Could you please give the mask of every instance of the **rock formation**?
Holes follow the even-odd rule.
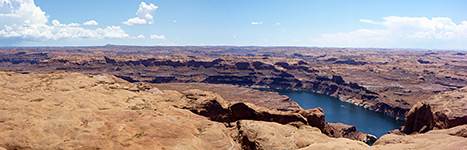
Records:
[[[94,74],[103,73],[111,74],[131,82],[174,83],[203,83],[230,84],[248,87],[262,87],[280,89],[305,90],[329,95],[350,103],[384,114],[399,120],[405,120],[405,116],[413,105],[438,93],[453,90],[467,86],[466,63],[467,59],[463,53],[458,51],[418,51],[399,49],[368,49],[332,48],[278,47],[231,47],[227,46],[213,47],[148,47],[107,45],[102,47],[45,47],[15,48],[0,50],[0,70],[7,70],[25,73],[47,73],[59,70]],[[283,108],[287,110],[296,108]]]
[[[341,138],[336,138],[338,139],[328,137],[321,133],[319,129],[308,126],[301,126],[297,127],[289,125],[283,125],[272,122],[266,122],[247,120],[242,120],[237,123],[238,128],[239,132],[239,137],[241,140],[242,149],[252,150],[257,149],[369,149],[370,147],[362,142],[358,142],[347,139]]]
[[[337,126],[323,122],[322,109],[286,111],[270,110],[266,108],[243,102],[228,102],[216,93],[198,90],[189,90],[183,93],[169,90],[159,90],[151,84],[131,83],[111,75],[85,75],[77,73],[59,72],[48,74],[24,74],[1,71],[0,76],[0,134],[0,149],[233,149],[387,149],[459,149],[467,146],[466,134],[467,126],[465,125],[443,130],[433,130],[424,134],[408,135],[385,135],[371,147],[362,142],[345,138],[336,138],[325,135],[322,129],[313,126],[323,127],[332,126],[337,130],[346,131],[339,134],[353,134],[354,127],[342,125]]]
[[[277,92],[271,91],[261,91],[255,90],[251,88],[241,87],[233,85],[223,84],[194,83],[162,83],[160,84],[153,84],[162,90],[173,90],[177,91],[182,92],[192,89],[199,89],[205,91],[211,91],[218,94],[222,97],[229,102],[245,102],[254,104],[258,106],[262,106],[270,109],[286,111],[291,110],[297,110],[302,108],[287,96],[278,94]]]
[[[305,110],[300,109],[292,111],[284,111],[272,110],[246,102],[235,102],[231,103],[227,102],[221,97],[215,93],[194,89],[196,90],[190,90],[183,92],[183,93],[187,99],[185,103],[181,103],[181,107],[189,110],[197,114],[205,116],[215,121],[230,123],[235,121],[244,120],[252,120],[274,122],[282,124],[301,123],[299,124],[308,125],[319,128],[324,133],[329,136],[338,138],[342,137],[365,142],[368,143],[372,143],[377,140],[374,136],[362,133],[356,130],[355,126],[346,125],[341,123],[337,124],[331,123],[327,123],[322,109],[320,108]]]
[[[388,134],[383,136],[372,146],[382,150],[407,149],[414,149],[437,150],[441,149],[446,150],[453,150],[464,149],[467,145],[467,125],[461,125],[459,126],[448,129],[440,130],[435,130],[429,131],[423,134],[406,135]]]
[[[413,106],[413,107],[407,115],[407,119],[403,128],[402,127],[402,131],[409,134],[415,132],[423,133],[433,129],[446,129],[460,125],[467,124],[467,88],[463,88],[452,91],[445,92],[434,96],[423,102],[420,102]]]
[[[434,125],[433,113],[432,113],[430,105],[425,103],[420,102],[413,106],[413,107],[409,112],[407,116],[407,119],[403,127],[402,131],[406,133],[411,133],[416,132],[423,133],[433,129]]]

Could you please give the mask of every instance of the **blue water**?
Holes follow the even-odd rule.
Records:
[[[349,103],[343,102],[336,98],[325,95],[309,92],[292,91],[282,90],[277,90],[281,95],[285,95],[289,96],[292,100],[296,102],[304,109],[310,109],[318,107],[322,107],[325,115],[325,120],[328,122],[335,123],[339,122],[351,125],[355,125],[358,131],[365,133],[371,134],[377,136],[378,138],[392,130],[396,129],[403,125],[404,122],[396,120],[392,118],[382,114],[359,107]]]

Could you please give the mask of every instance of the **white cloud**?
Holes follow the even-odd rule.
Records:
[[[150,38],[153,39],[157,39],[166,40],[165,36],[163,35],[151,35]]]
[[[124,22],[123,23],[127,25],[138,25],[153,24],[154,22],[153,15],[155,11],[158,7],[151,3],[149,5],[144,2],[141,2],[139,6],[139,8],[136,14],[137,14],[138,17],[131,18]]]
[[[98,25],[98,22],[94,20],[90,20],[88,21],[83,23],[83,25],[93,26]]]
[[[176,23],[177,21],[178,20],[173,20],[173,23]]]
[[[25,22],[27,22],[31,24],[43,24],[47,23],[49,17],[44,14],[46,13],[42,11],[40,7],[38,7],[35,5],[33,0],[0,0],[0,24],[1,26],[11,24],[22,24]]]
[[[143,35],[139,35],[135,37],[128,37],[131,39],[144,39],[146,37]]]
[[[62,24],[57,20],[52,20],[52,25],[47,25],[48,17],[38,6],[36,6],[33,0],[0,0],[0,38],[16,38],[24,40],[48,40],[71,39],[86,39],[90,38],[94,39],[111,38],[129,38],[128,34],[118,26],[108,26],[105,28],[98,28],[93,30],[82,28],[79,23]]]
[[[252,25],[258,25],[263,24],[263,22],[251,22]]]
[[[324,46],[364,47],[397,47],[420,48],[461,49],[467,49],[467,21],[464,21],[459,24],[454,23],[450,18],[444,17],[431,18],[431,19],[424,17],[407,17],[391,16],[389,17],[383,17],[384,21],[380,22],[372,21],[374,20],[361,19],[360,22],[374,24],[383,26],[385,28],[379,29],[360,29],[346,33],[341,33],[321,34],[321,38],[312,39],[313,45]]]
[[[276,26],[278,26],[282,25],[278,22],[272,25]]]

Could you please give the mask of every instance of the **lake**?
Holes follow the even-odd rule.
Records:
[[[365,133],[371,134],[377,136],[378,138],[392,130],[399,128],[401,126],[403,126],[404,122],[396,120],[388,116],[356,106],[352,104],[340,101],[339,99],[331,97],[326,95],[309,92],[296,91],[284,90],[277,90],[281,95],[285,95],[289,96],[292,100],[296,102],[304,109],[310,109],[318,107],[322,107],[325,115],[325,120],[328,122],[335,123],[339,122],[351,125],[355,125],[358,131]]]

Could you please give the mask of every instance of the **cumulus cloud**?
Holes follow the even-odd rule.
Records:
[[[0,24],[1,26],[11,24],[22,24],[25,22],[32,24],[43,24],[47,23],[49,16],[46,16],[44,12],[38,7],[35,4],[33,0],[0,0]]]
[[[258,25],[263,24],[263,22],[251,22],[252,25]]]
[[[123,23],[127,25],[138,25],[153,24],[154,22],[153,15],[155,11],[158,7],[151,3],[149,5],[142,1],[137,12],[137,17],[131,18],[124,22]]]
[[[138,35],[137,37],[138,39],[142,39],[146,37],[143,35]]]
[[[37,6],[35,4],[33,0],[0,0],[0,38],[18,39],[25,40],[48,40],[71,39],[86,39],[93,38],[91,39],[114,38],[126,38],[130,36],[118,26],[108,26],[105,28],[99,28],[92,30],[83,28],[77,23],[63,24],[56,20],[51,21],[52,25],[48,25],[48,16]]]
[[[98,25],[98,22],[94,20],[90,20],[88,21],[83,23],[83,25],[93,26]]]
[[[346,33],[341,33],[321,34],[321,37],[312,40],[314,45],[323,46],[333,46],[356,47],[398,47],[421,48],[431,48],[448,49],[452,48],[457,49],[467,49],[467,21],[464,21],[458,24],[454,23],[450,18],[444,17],[431,18],[431,19],[424,17],[407,17],[391,16],[389,17],[384,17],[382,22],[378,22],[371,20],[361,19],[360,22],[373,24],[382,26],[382,29],[360,29]]]
[[[166,40],[165,36],[163,35],[151,35],[150,38],[153,39],[157,39]]]

